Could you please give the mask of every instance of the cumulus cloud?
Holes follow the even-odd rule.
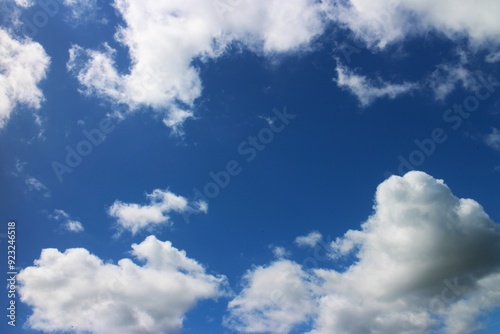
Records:
[[[44,97],[42,92],[38,86],[41,80],[45,78],[49,67],[50,59],[41,45],[30,40],[19,40],[10,35],[7,30],[0,28],[0,129],[5,126],[15,108],[19,105],[24,105],[34,109],[39,109]]]
[[[496,129],[498,128],[493,128],[491,133],[490,133],[484,137],[484,140],[486,144],[495,150],[496,150],[500,151],[500,130]]]
[[[205,269],[196,261],[188,257],[184,251],[176,249],[169,241],[161,241],[150,235],[141,243],[132,245],[132,255],[143,264],[139,265],[127,257],[114,264],[100,259],[83,248],[68,249],[63,254],[56,249],[44,249],[33,265],[21,271],[18,276],[21,301],[32,307],[33,311],[28,320],[27,324],[30,328],[47,332],[66,331],[91,332],[97,334],[127,333],[132,334],[155,333],[159,334],[177,332],[181,329],[185,314],[201,300],[213,299],[225,294],[226,280],[224,276],[214,276],[206,273]]]
[[[307,247],[314,248],[319,242],[322,238],[322,234],[317,231],[313,231],[308,234],[304,236],[300,236],[295,239],[295,242],[298,246],[303,247]]]
[[[296,51],[302,48],[323,31],[324,23],[321,17],[322,5],[312,0],[294,0],[284,3],[278,0],[241,1],[223,2],[219,1],[183,0],[166,1],[148,0],[139,2],[127,0],[115,0],[114,5],[125,23],[117,29],[115,37],[128,51],[131,62],[129,71],[123,71],[116,66],[115,59],[117,51],[104,44],[100,50],[92,49],[84,49],[76,45],[71,48],[68,69],[76,75],[85,93],[97,95],[113,102],[128,105],[132,111],[140,107],[151,107],[157,112],[164,114],[164,124],[178,132],[184,121],[193,117],[194,101],[201,95],[202,85],[197,68],[193,64],[193,60],[198,59],[204,60],[216,58],[225,52],[228,46],[236,43],[257,52],[270,53]]]
[[[301,277],[293,286],[300,287],[307,286],[310,293],[300,294],[305,300],[296,305],[307,305],[308,315],[314,320],[309,333],[421,333],[437,330],[441,333],[469,333],[480,326],[479,319],[484,312],[500,306],[500,296],[498,285],[500,278],[500,226],[494,223],[475,200],[455,197],[443,180],[437,180],[422,172],[412,171],[402,177],[394,175],[378,186],[375,198],[374,212],[362,225],[360,230],[350,230],[330,244],[334,259],[342,259],[352,254],[357,259],[344,271],[322,268],[305,271],[296,263],[285,262],[284,274],[294,268],[296,278]],[[254,278],[252,270],[246,277],[244,289],[228,306],[232,326],[242,331],[253,332],[279,332],[272,320],[276,320],[264,311],[269,308],[271,291],[285,288]],[[260,274],[277,265],[272,263],[269,267],[259,267],[254,271]],[[300,313],[295,319],[302,319],[302,325],[307,325],[307,317]],[[286,331],[299,323],[284,321],[289,327],[280,330]],[[286,304],[277,303],[276,307],[281,311],[285,311]],[[261,292],[263,302],[256,301]],[[239,307],[246,312],[235,312]]]
[[[77,233],[85,231],[84,230],[84,228],[81,222],[72,218],[71,217],[68,213],[63,210],[57,209],[48,217],[57,221],[61,221],[62,223],[63,228],[67,230],[68,231]]]
[[[400,95],[408,93],[418,88],[418,84],[405,82],[399,84],[395,84],[386,82],[380,78],[376,80],[372,80],[362,75],[358,75],[346,67],[339,63],[336,68],[337,74],[336,82],[339,87],[347,90],[358,98],[359,102],[362,107],[366,107],[373,103],[376,99],[383,98],[388,98],[393,99]]]
[[[468,38],[473,45],[480,46],[492,43],[499,45],[500,41],[500,22],[497,15],[500,10],[500,3],[495,0],[483,0],[480,5],[474,0],[467,0],[458,2],[451,0],[434,1],[430,0],[411,1],[395,0],[351,0],[343,2],[335,2],[335,5],[331,6],[330,17],[348,28],[368,45],[378,48],[383,48],[391,43],[399,41],[411,36],[422,35],[430,31],[435,31],[452,39]]]
[[[133,235],[139,231],[155,225],[171,223],[169,214],[170,212],[183,213],[189,212],[206,213],[208,209],[208,204],[202,201],[190,203],[186,198],[177,195],[167,190],[156,189],[151,193],[146,195],[150,203],[148,204],[125,203],[117,200],[113,204],[108,210],[109,215],[117,219],[118,224],[124,229],[129,230]]]
[[[261,333],[265,332],[278,333],[289,333],[294,326],[307,320],[314,311],[314,304],[312,286],[308,280],[308,276],[298,264],[285,260],[279,260],[266,267],[257,267],[245,274],[243,291],[228,304],[229,315],[224,319],[225,325],[239,332],[248,333]]]

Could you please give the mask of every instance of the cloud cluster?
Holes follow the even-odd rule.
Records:
[[[297,263],[280,256],[268,265],[251,267],[243,277],[241,291],[230,300],[223,322],[226,327],[241,333],[286,333],[299,329],[312,334],[343,333],[422,333],[436,330],[440,333],[469,333],[481,327],[479,320],[485,311],[500,307],[500,258],[500,226],[494,223],[477,202],[471,199],[457,198],[444,182],[422,172],[412,171],[403,176],[392,176],[377,187],[373,214],[356,230],[350,230],[326,246],[332,261],[356,259],[347,269],[339,270],[327,263],[322,267],[307,270]],[[98,333],[169,333],[181,329],[184,316],[199,300],[227,296],[226,277],[207,274],[203,267],[167,241],[163,242],[150,235],[142,243],[133,245],[132,255],[145,264],[139,265],[128,259],[122,259],[116,264],[105,262],[83,249],[70,249],[62,253],[54,249],[45,249],[38,260],[19,274],[21,300],[33,308],[28,324],[31,328],[47,331],[77,330]],[[168,221],[167,211],[184,210],[188,205],[187,200],[166,191],[156,190],[149,195],[150,205],[115,203],[112,213],[139,228],[143,223]],[[322,240],[321,233],[315,231],[295,239],[297,246],[315,247]],[[64,211],[55,210],[54,217],[70,219]],[[276,248],[280,254],[287,250]]]
[[[186,256],[185,252],[177,249],[168,241],[163,242],[150,235],[142,243],[132,245],[132,256],[145,264],[139,265],[127,258],[122,259],[116,264],[106,262],[82,248],[69,249],[62,253],[55,249],[44,249],[34,265],[23,270],[18,275],[21,300],[33,308],[33,314],[29,317],[28,324],[31,328],[48,332],[65,331],[91,332],[97,334],[128,333],[126,334],[163,333],[177,332],[181,327],[186,312],[202,299],[213,299],[225,294],[226,277],[207,274],[204,268],[194,260]]]
[[[18,105],[24,105],[34,109],[39,109],[44,98],[39,86],[40,81],[46,77],[47,71],[50,63],[50,59],[41,45],[30,40],[19,40],[10,35],[7,30],[0,28],[0,129],[4,127],[9,119],[11,114]]]
[[[178,132],[185,120],[193,117],[193,107],[196,99],[201,95],[202,85],[197,68],[193,64],[193,60],[215,58],[223,54],[230,45],[238,44],[258,52],[269,53],[296,51],[301,47],[307,46],[312,39],[323,31],[323,23],[321,17],[321,5],[311,0],[294,0],[284,3],[277,0],[239,1],[221,2],[223,1],[179,0],[164,1],[148,0],[139,2],[127,0],[115,0],[114,5],[125,23],[117,29],[115,39],[127,49],[131,62],[129,71],[122,71],[116,64],[115,59],[117,51],[105,43],[100,50],[86,49],[76,45],[71,48],[68,69],[75,74],[85,93],[98,95],[113,102],[128,105],[132,111],[140,107],[150,107],[164,115],[164,123]]]
[[[168,190],[155,189],[152,193],[146,195],[150,204],[125,203],[117,200],[108,208],[108,214],[112,217],[116,218],[119,225],[124,229],[128,230],[133,234],[148,227],[160,224],[170,224],[169,212],[184,213],[189,212],[206,213],[208,209],[207,203],[202,201],[189,203],[187,199],[181,196],[176,195]]]
[[[352,254],[358,259],[345,271],[322,268],[306,271],[297,264],[289,261],[278,261],[267,267],[257,267],[246,274],[243,291],[229,304],[230,317],[227,325],[242,332],[264,332],[283,333],[297,325],[299,319],[306,324],[308,319],[314,319],[310,333],[424,333],[443,325],[442,333],[468,333],[479,326],[478,319],[485,310],[500,306],[499,282],[500,278],[500,227],[491,220],[480,205],[473,200],[456,198],[443,182],[421,172],[410,172],[403,177],[394,176],[382,183],[377,190],[373,215],[357,230],[350,230],[330,244],[331,257],[336,260]],[[293,306],[304,305],[291,318],[281,317],[282,313],[289,313]]]
[[[377,99],[382,98],[388,98],[393,99],[400,95],[409,93],[414,90],[418,89],[418,85],[414,83],[403,82],[399,84],[389,83],[379,78],[376,80],[371,80],[365,76],[357,74],[347,68],[340,63],[338,63],[336,68],[337,74],[336,82],[339,87],[347,90],[356,96],[360,103],[361,107],[366,107],[372,103]]]

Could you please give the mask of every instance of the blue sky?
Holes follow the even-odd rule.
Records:
[[[7,222],[16,221],[17,270],[16,327],[9,326],[4,315],[1,332],[14,333],[499,333],[500,211],[500,123],[500,4],[494,0],[454,2],[450,0],[412,2],[379,0],[333,1],[166,0],[154,1],[9,0],[0,2],[0,195],[1,247],[7,252]],[[4,310],[10,301],[6,291],[1,298]]]

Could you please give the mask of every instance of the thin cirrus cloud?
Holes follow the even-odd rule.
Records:
[[[177,195],[167,190],[156,189],[151,193],[146,195],[150,204],[125,203],[117,200],[108,208],[108,213],[111,217],[116,218],[120,227],[134,234],[146,228],[163,224],[167,225],[171,224],[169,213],[173,212],[180,213],[194,212],[201,213],[206,213],[208,210],[208,203],[201,201],[190,203],[186,198]]]
[[[442,180],[437,180],[422,172],[410,172],[402,177],[394,176],[380,184],[376,192],[374,212],[358,230],[350,230],[331,244],[330,252],[334,260],[353,253],[358,260],[344,271],[322,268],[306,270],[295,262],[280,260],[269,265],[256,267],[245,275],[242,290],[229,304],[225,325],[243,333],[262,332],[285,333],[298,326],[312,324],[309,334],[346,333],[423,333],[442,327],[442,333],[469,333],[481,326],[479,319],[484,312],[500,306],[500,297],[497,292],[500,281],[500,227],[492,221],[476,201],[456,198]],[[305,305],[296,309],[292,305]]]
[[[393,99],[400,95],[409,93],[419,88],[418,84],[414,83],[405,82],[397,84],[387,82],[378,77],[377,80],[372,80],[365,76],[357,74],[340,63],[338,62],[336,70],[338,78],[334,79],[339,87],[348,91],[352,94],[356,96],[361,107],[366,107],[373,103],[376,100],[382,98],[388,98]]]
[[[192,65],[192,61],[196,59],[204,60],[219,57],[232,45],[238,44],[257,52],[268,54],[298,51],[300,47],[306,47],[312,39],[323,32],[324,26],[321,16],[323,6],[311,0],[295,0],[284,3],[276,0],[268,1],[237,1],[225,5],[215,1],[185,0],[160,1],[148,0],[139,2],[127,0],[115,0],[114,5],[125,23],[117,29],[114,39],[128,49],[131,65],[128,73],[122,73],[115,64],[116,50],[105,43],[100,49],[85,49],[77,45],[72,46],[67,67],[75,75],[82,87],[84,93],[98,96],[116,103],[126,104],[131,111],[143,106],[150,107],[164,114],[164,124],[178,133],[186,120],[194,117],[193,109],[195,101],[202,94],[202,84],[197,68]]]
[[[18,39],[11,35],[7,30],[0,28],[0,129],[6,125],[14,109],[19,105],[24,105],[34,109],[39,109],[44,98],[43,94],[38,85],[46,76],[50,62],[50,58],[45,52],[41,45],[28,39]]]
[[[22,270],[18,276],[21,300],[32,307],[33,311],[26,323],[30,328],[47,332],[66,331],[91,332],[97,334],[112,334],[116,333],[139,334],[147,333],[154,334],[178,332],[181,328],[186,312],[202,300],[215,299],[226,294],[226,277],[207,274],[204,267],[194,260],[188,257],[184,251],[176,249],[169,241],[161,241],[152,235],[139,244],[132,244],[132,256],[145,263],[140,266],[127,257],[115,264],[104,261],[82,248],[67,249],[63,254],[56,249],[44,249],[33,265]]]

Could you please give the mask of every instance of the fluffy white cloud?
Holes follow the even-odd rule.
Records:
[[[322,238],[322,234],[317,231],[313,231],[308,234],[304,236],[300,236],[295,239],[295,242],[298,246],[303,247],[307,247],[314,248]]]
[[[308,317],[314,318],[310,334],[349,333],[425,333],[443,325],[441,333],[469,333],[480,326],[478,320],[483,312],[500,306],[500,294],[498,286],[500,278],[500,227],[491,220],[478,203],[470,199],[456,198],[442,180],[437,180],[423,172],[408,172],[404,177],[393,176],[379,185],[376,194],[374,212],[362,226],[360,230],[350,230],[331,244],[332,258],[342,258],[352,253],[357,259],[345,272],[329,269],[317,269],[305,271],[296,263],[288,262],[280,263],[280,272],[293,274],[297,280],[293,285],[312,292],[301,294],[303,300],[296,305],[306,305],[304,311],[296,316],[305,325]],[[230,326],[249,332],[285,332],[298,323],[284,320],[288,327],[280,328],[273,322],[276,318],[265,311],[270,309],[272,291],[284,291],[281,296],[286,296],[295,289],[283,290],[284,283],[274,285],[269,280],[278,273],[273,271],[277,265],[273,264],[268,267],[259,267],[247,274],[243,291],[229,304]],[[280,301],[276,307],[280,311],[292,306]],[[295,302],[285,297],[285,301]]]
[[[18,275],[21,300],[33,308],[33,313],[29,318],[27,324],[31,328],[48,332],[65,331],[91,332],[97,334],[121,334],[166,333],[177,332],[181,329],[184,316],[199,300],[216,298],[225,294],[226,279],[222,276],[209,275],[201,265],[187,256],[185,252],[177,249],[168,241],[163,242],[150,235],[142,243],[132,245],[132,255],[145,264],[139,265],[127,258],[122,259],[116,264],[105,262],[82,248],[69,249],[62,253],[55,249],[44,249],[34,265],[23,270]]]
[[[109,215],[117,219],[118,224],[123,228],[130,231],[132,234],[136,234],[138,231],[154,225],[171,223],[169,213],[172,212],[182,213],[189,212],[199,212],[206,213],[209,205],[205,202],[199,202],[189,203],[187,199],[181,196],[176,195],[167,190],[156,189],[150,194],[146,194],[150,204],[143,205],[134,203],[126,203],[116,200],[108,210]]]
[[[37,110],[44,98],[42,93],[38,86],[39,82],[45,78],[49,65],[50,59],[41,45],[30,40],[18,40],[13,37],[4,29],[0,28],[0,129],[5,126],[11,114],[18,104],[24,105]]]
[[[402,94],[408,93],[418,88],[418,84],[405,82],[399,84],[395,84],[386,82],[380,78],[376,80],[371,80],[365,76],[356,74],[341,64],[339,62],[336,69],[337,73],[336,83],[339,87],[347,90],[357,97],[361,106],[365,107],[369,105],[379,98],[388,98],[393,99]]]
[[[307,320],[315,310],[312,286],[308,280],[308,276],[298,264],[285,260],[280,260],[267,267],[258,267],[245,274],[243,291],[228,304],[229,314],[224,321],[225,325],[239,332],[250,333],[261,333],[265,332],[278,333],[289,333],[294,326]]]
[[[476,284],[479,280],[493,277],[500,271],[500,261],[496,256],[500,250],[500,228],[491,220],[478,203],[470,199],[457,199],[441,180],[436,180],[423,172],[411,172],[402,177],[393,176],[378,187],[375,204],[375,212],[362,226],[361,230],[351,230],[332,244],[333,251],[342,256],[354,251],[359,260],[346,271],[341,273],[330,270],[319,270],[315,273],[325,280],[323,286],[325,296],[321,301],[319,315],[314,333],[340,332],[365,333],[369,329],[374,333],[406,331],[420,333],[437,325],[432,316],[441,316],[445,322],[445,327],[449,332],[459,318],[452,314],[456,304],[448,304],[449,300],[435,299],[453,296],[457,299],[465,296],[467,290],[471,290],[470,295],[478,292]],[[464,297],[461,301],[462,307],[476,311],[493,306],[487,303],[470,303]],[[464,287],[461,292],[443,290],[456,282]],[[473,326],[477,316],[472,316],[467,326]],[[357,318],[355,324],[347,320]],[[453,333],[466,333],[466,330]]]
[[[500,151],[500,130],[496,129],[498,128],[494,128],[493,127],[492,132],[485,136],[484,140],[487,145],[496,150]]]
[[[322,5],[312,0],[295,0],[284,2],[277,0],[240,1],[164,0],[147,0],[143,1],[115,0],[114,5],[124,21],[123,26],[119,27],[115,36],[117,41],[127,48],[131,62],[129,71],[125,72],[117,68],[114,59],[116,51],[105,44],[101,50],[88,50],[75,45],[71,48],[68,69],[76,75],[85,92],[106,98],[114,102],[128,105],[131,111],[145,105],[165,114],[164,123],[176,131],[180,129],[184,121],[193,117],[194,102],[201,95],[202,85],[197,68],[191,63],[196,59],[204,60],[217,57],[224,53],[229,44],[237,43],[258,52],[269,53],[295,51],[307,45],[312,39],[323,31]]]
[[[384,48],[387,44],[401,40],[409,36],[413,36],[433,30],[452,39],[466,37],[475,45],[500,44],[500,21],[497,14],[500,10],[500,3],[495,0],[484,0],[479,3],[474,0],[466,0],[458,2],[453,0],[412,0],[408,1],[398,0],[351,0],[340,3],[336,2],[331,8],[330,15],[332,19],[341,23],[353,31],[356,36],[364,41],[370,46],[374,46],[378,48]]]
[[[84,231],[84,228],[81,222],[77,220],[71,218],[71,216],[66,212],[63,210],[57,209],[48,217],[57,221],[62,221],[62,224],[63,228],[67,230],[67,231],[79,233]]]

